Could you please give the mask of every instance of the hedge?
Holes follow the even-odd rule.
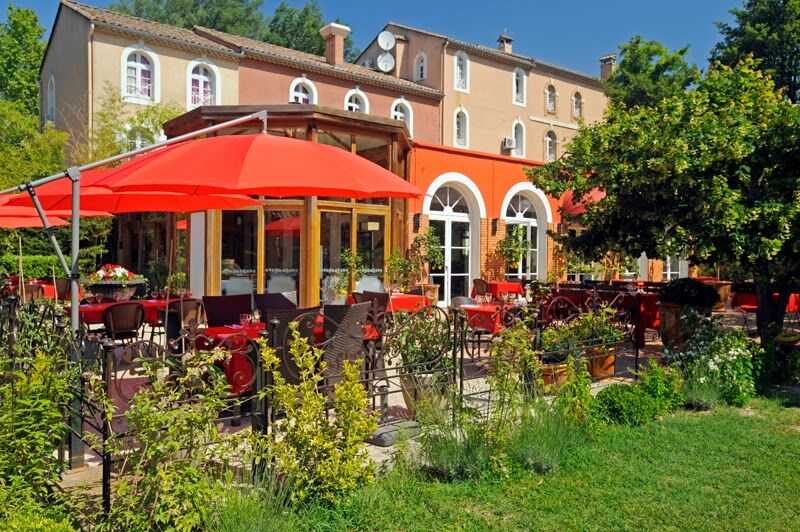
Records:
[[[53,278],[53,267],[55,267],[55,273],[56,277],[64,277],[64,273],[55,255],[23,255],[22,262],[24,275],[25,279],[43,279],[48,280]],[[9,275],[17,275],[19,272],[19,256],[11,254],[0,255],[0,272],[4,272]]]

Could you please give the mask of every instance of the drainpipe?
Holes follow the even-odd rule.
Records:
[[[443,45],[442,62],[442,66],[440,70],[440,86],[443,96],[440,102],[440,129],[439,127],[440,135],[439,144],[443,146],[444,144],[444,128],[445,124],[444,117],[444,110],[446,94],[445,85],[445,71],[447,62],[446,57],[446,53],[449,43],[449,39],[445,39]]]
[[[89,134],[93,128],[93,72],[94,68],[93,57],[93,37],[95,29],[95,24],[91,23],[89,27],[87,40],[88,44],[88,87],[87,91],[88,103],[87,108],[88,120],[87,125],[88,129],[86,133]]]

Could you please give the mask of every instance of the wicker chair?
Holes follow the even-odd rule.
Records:
[[[264,294],[258,294],[254,295],[255,305],[263,317],[267,315],[270,311],[279,310],[293,310],[297,308],[295,303],[291,302],[283,293],[266,293]]]
[[[489,283],[482,279],[473,279],[473,286],[475,290],[475,295],[482,296],[490,292],[490,288]]]
[[[30,302],[44,297],[44,286],[37,284],[26,284],[23,286],[24,296],[24,300]]]
[[[457,296],[452,298],[451,303],[451,307],[458,309],[460,309],[462,305],[478,305],[477,300],[470,297],[462,296]]]
[[[207,324],[211,327],[238,324],[239,320],[241,314],[250,314],[252,311],[252,296],[249,294],[238,294],[227,296],[203,296],[203,305],[205,309]]]
[[[363,376],[365,369],[365,359],[366,351],[363,344],[364,332],[364,326],[371,308],[371,303],[367,302],[348,306],[335,332],[326,346],[323,359],[326,363],[325,380],[326,390],[331,395],[333,391],[333,387],[341,381],[343,377],[342,373],[345,360],[357,361],[361,364],[360,372]]]
[[[137,340],[144,321],[144,306],[136,302],[122,302],[111,305],[104,310],[102,316],[102,320],[104,328],[101,333],[107,336],[115,343],[122,343],[131,342]]]
[[[315,344],[316,317],[319,313],[320,307],[269,311],[264,320],[269,325],[273,320],[277,320],[277,325],[273,333],[275,338],[270,338],[270,342],[280,357],[280,371],[288,383],[295,384],[299,382],[299,371],[289,351],[292,343],[292,337],[289,333],[289,324],[296,320],[298,324],[298,328],[301,337],[307,339],[310,344]]]

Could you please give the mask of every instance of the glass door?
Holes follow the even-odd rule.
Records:
[[[525,227],[526,234],[527,250],[522,253],[521,261],[515,265],[507,264],[506,274],[509,280],[528,280],[535,279],[538,273],[537,260],[538,227],[535,219],[521,222],[513,221],[506,221],[506,234],[510,234],[516,226],[521,226]]]
[[[444,218],[432,218],[429,223],[436,231],[443,243],[444,266],[431,270],[430,283],[439,285],[439,305],[449,304],[453,297],[469,295],[470,283],[470,221],[456,218]]]

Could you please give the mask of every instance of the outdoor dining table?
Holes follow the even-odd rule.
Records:
[[[466,312],[467,316],[467,326],[471,329],[480,329],[489,330],[494,335],[498,334],[503,327],[502,321],[503,307],[500,303],[487,303],[483,302],[478,304],[465,304],[460,306],[460,309]]]
[[[489,288],[489,292],[494,298],[501,299],[503,292],[510,295],[512,294],[520,296],[524,296],[525,292],[521,283],[516,281],[512,282],[502,282],[488,281]],[[471,292],[471,298],[476,298],[476,289],[474,285]]]
[[[399,294],[391,294],[389,302],[386,309],[386,312],[393,312],[402,311],[413,312],[422,308],[428,305],[429,301],[427,297],[423,295],[409,294],[397,293]]]
[[[86,325],[95,324],[101,324],[103,313],[107,308],[119,302],[106,302],[104,303],[95,303],[81,304],[79,308],[81,319]],[[150,325],[154,326],[159,324],[159,315],[158,310],[165,310],[168,302],[166,299],[145,299],[143,300],[130,300],[124,302],[133,302],[141,304],[144,308],[144,322]],[[174,299],[170,298],[169,302],[180,301],[179,297]],[[69,310],[69,305],[65,308]]]

